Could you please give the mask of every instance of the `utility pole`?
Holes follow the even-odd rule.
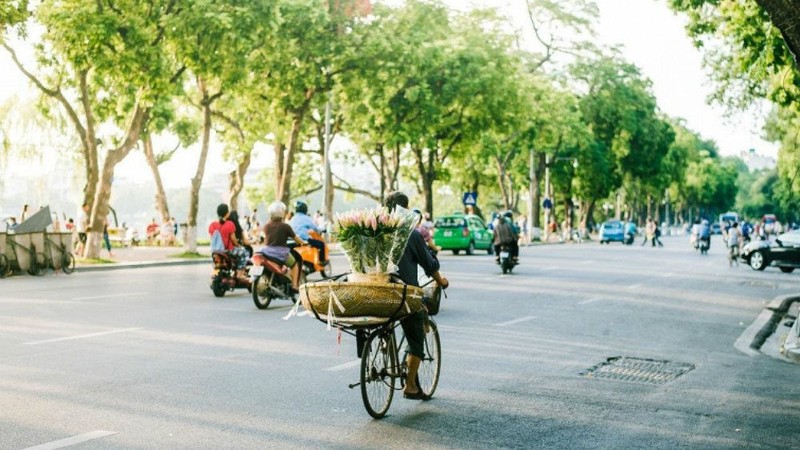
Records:
[[[527,217],[528,229],[527,228],[528,236],[528,241],[530,244],[533,240],[534,212],[535,202],[535,193],[537,186],[535,167],[535,153],[532,148],[529,153],[529,192],[527,205],[528,211]]]
[[[550,163],[550,158],[549,154],[545,154],[545,200],[550,200],[551,195],[550,192],[550,175],[549,171]],[[544,234],[544,241],[547,242],[549,238],[549,228],[551,208],[545,208],[545,213]]]
[[[325,110],[324,146],[323,149],[323,168],[324,172],[323,181],[323,190],[324,216],[327,223],[332,223],[333,215],[333,190],[331,186],[330,148],[331,140],[331,127],[332,93],[329,92]]]

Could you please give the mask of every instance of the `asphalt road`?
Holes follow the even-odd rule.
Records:
[[[215,299],[208,287],[208,266],[166,267],[0,279],[0,449],[47,448],[114,449],[293,448],[796,448],[800,413],[800,366],[760,354],[753,356],[738,351],[733,344],[776,295],[800,293],[800,274],[784,274],[773,268],[757,273],[744,266],[729,268],[718,240],[706,258],[691,250],[683,238],[665,238],[665,248],[586,243],[522,248],[522,264],[510,275],[502,275],[490,256],[441,256],[443,271],[453,284],[437,318],[443,346],[442,377],[435,398],[425,403],[396,397],[386,418],[371,420],[362,405],[359,391],[346,388],[359,378],[353,337],[326,330],[325,325],[307,317],[283,320],[290,302],[276,300],[267,311],[256,310],[246,290]],[[586,376],[587,370],[616,356],[686,364],[689,371],[664,385]],[[340,257],[334,260],[334,271],[344,271],[347,263]]]

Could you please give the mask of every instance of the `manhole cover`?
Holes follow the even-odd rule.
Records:
[[[665,384],[694,369],[695,365],[686,363],[626,357],[610,357],[608,360],[589,369],[580,374],[588,378],[601,378],[632,382],[652,384]]]
[[[739,284],[741,284],[746,286],[755,287],[759,287],[773,289],[777,289],[778,287],[777,283],[766,281],[759,281],[755,280],[757,281],[744,281]]]

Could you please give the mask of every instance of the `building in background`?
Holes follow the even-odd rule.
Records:
[[[777,163],[775,159],[764,155],[758,154],[754,148],[751,148],[747,151],[743,151],[740,153],[740,157],[745,163],[750,171],[753,172],[766,169],[774,169]]]

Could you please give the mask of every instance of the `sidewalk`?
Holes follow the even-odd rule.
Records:
[[[203,255],[207,255],[207,258],[180,258],[175,256],[184,252],[184,247],[174,247],[138,246],[134,247],[112,248],[113,257],[109,257],[104,248],[100,254],[102,259],[113,261],[113,263],[88,263],[77,260],[76,265],[76,272],[86,272],[137,268],[146,267],[203,264],[211,265],[211,252],[209,246],[199,246],[197,252]],[[342,254],[338,244],[333,243],[328,246],[331,255]]]
[[[203,255],[208,255],[208,258],[180,258],[175,256],[184,252],[183,247],[158,247],[138,246],[134,247],[113,248],[111,258],[104,248],[101,252],[101,259],[115,261],[111,263],[88,263],[76,260],[76,272],[84,272],[135,268],[155,266],[187,265],[194,264],[211,264],[210,247],[198,247],[197,252]]]

